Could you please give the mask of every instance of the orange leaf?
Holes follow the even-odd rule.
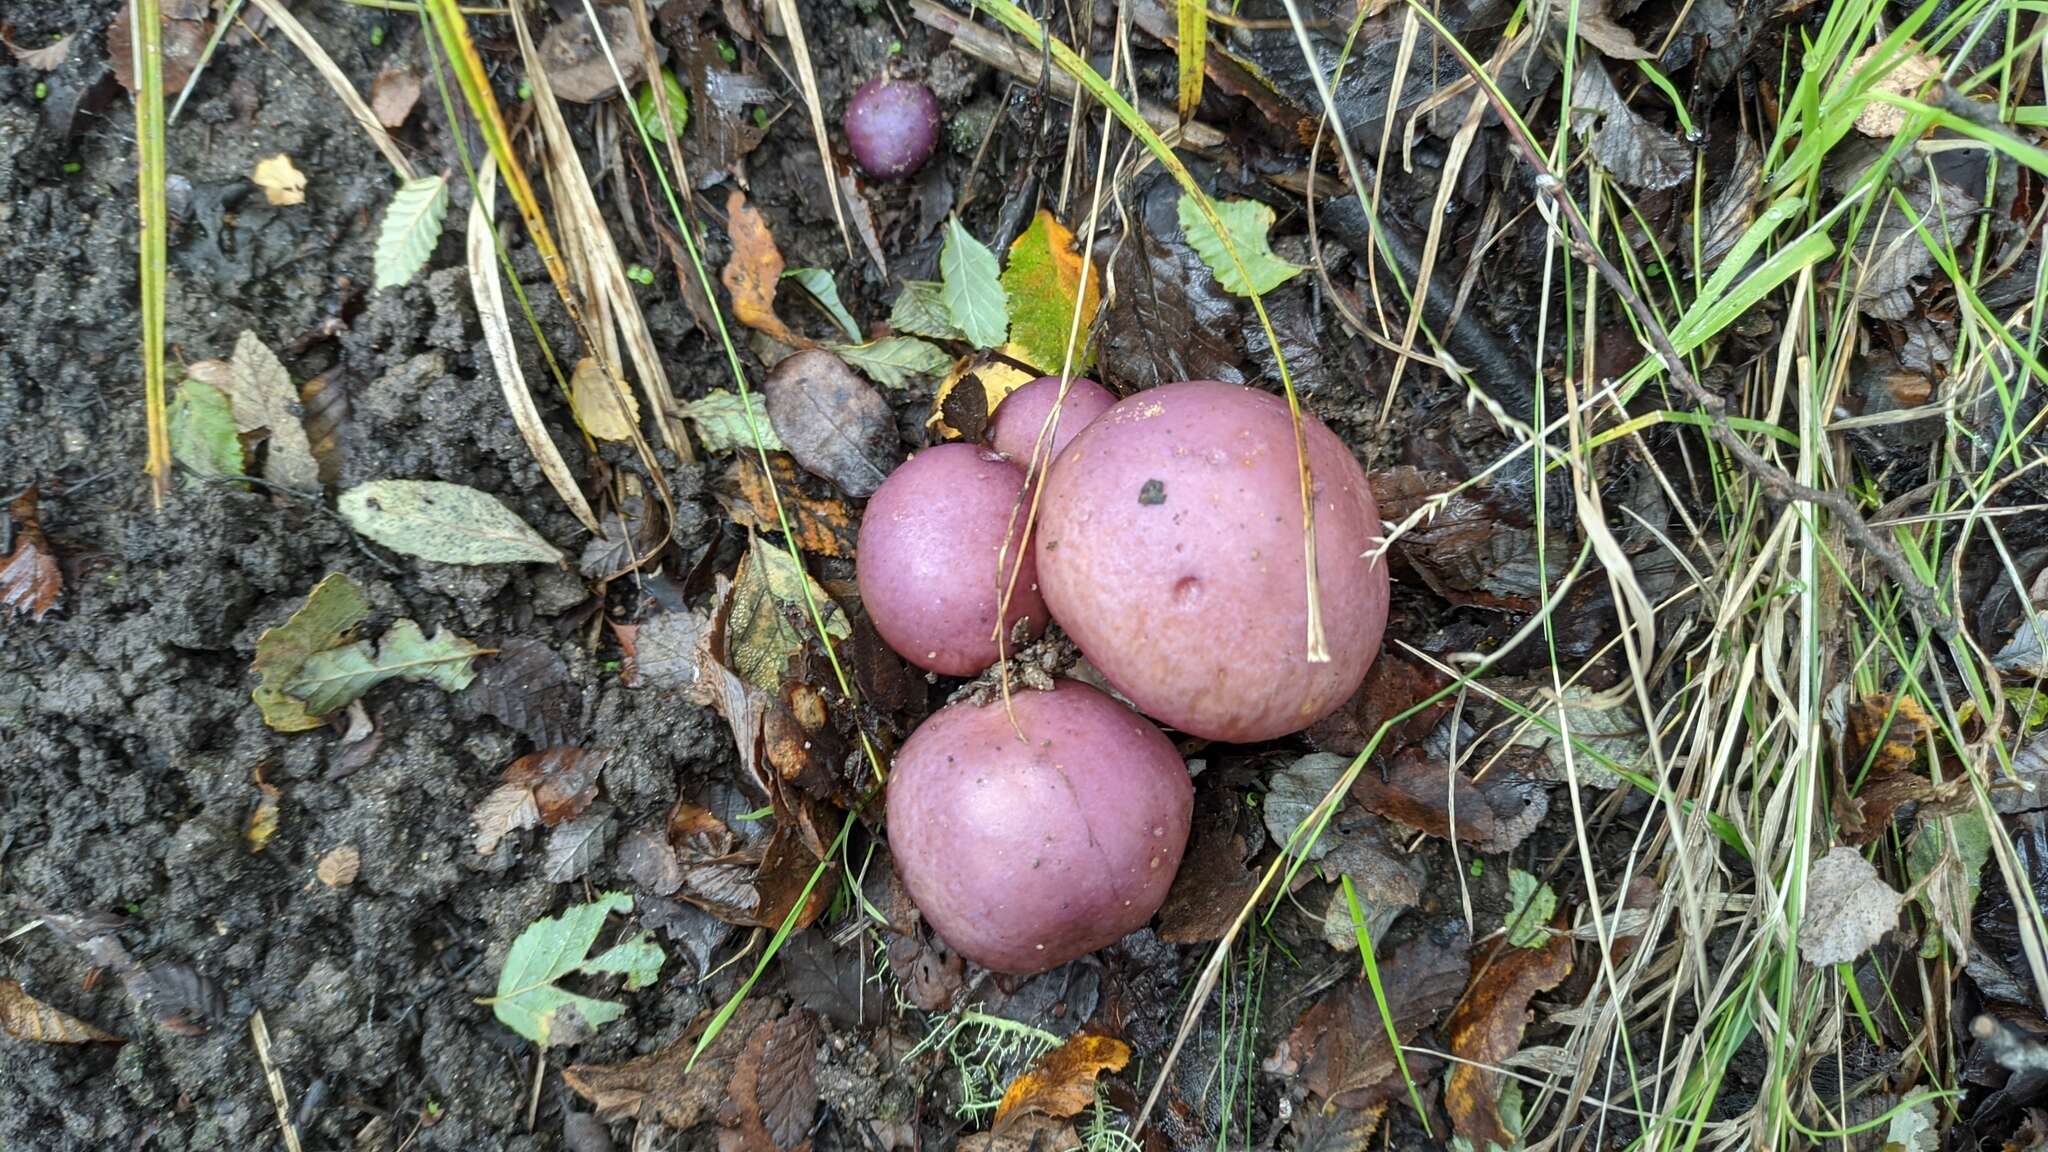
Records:
[[[782,343],[797,346],[803,343],[775,314],[774,299],[784,268],[784,260],[761,214],[748,203],[743,193],[735,188],[727,201],[728,231],[734,249],[720,277],[732,298],[734,313],[742,323]]]
[[[0,605],[16,615],[29,615],[39,623],[55,605],[62,591],[63,579],[57,558],[44,535],[37,517],[37,490],[32,487],[10,504],[9,511],[16,533],[15,549],[0,565]]]
[[[1122,1070],[1130,1058],[1130,1048],[1122,1041],[1102,1035],[1078,1034],[1036,1060],[1028,1070],[1009,1085],[997,1109],[995,1124],[1001,1128],[1010,1117],[1031,1113],[1071,1118],[1094,1103],[1096,1078],[1101,1072]]]
[[[1494,1070],[1519,1049],[1530,1016],[1529,1003],[1536,994],[1556,987],[1572,971],[1571,937],[1559,932],[1541,949],[1522,949],[1500,941],[1479,964],[1464,997],[1445,1023],[1444,1032],[1450,1053],[1458,1058],[1445,1081],[1444,1104],[1456,1134],[1465,1137],[1477,1149],[1491,1143],[1510,1148],[1514,1142],[1500,1118],[1501,1073]]]

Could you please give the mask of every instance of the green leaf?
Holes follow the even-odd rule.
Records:
[[[850,341],[857,343],[863,338],[860,327],[841,302],[832,273],[824,269],[807,267],[785,270],[783,279],[794,279],[818,305],[841,329]]]
[[[560,563],[563,555],[495,497],[462,485],[436,481],[382,480],[369,482],[341,494],[337,509],[354,530],[394,551],[441,563],[473,565],[529,562]]]
[[[748,407],[737,394],[725,389],[714,389],[698,400],[686,402],[683,414],[696,424],[699,438],[707,453],[717,455],[740,449],[752,449],[755,443],[747,415]],[[768,451],[782,451],[783,447],[775,433],[761,394],[753,393],[750,398],[753,417]]]
[[[394,193],[381,223],[374,254],[375,290],[403,286],[411,281],[431,258],[440,237],[449,199],[446,179],[441,174],[408,180]]]
[[[1556,909],[1557,898],[1554,891],[1532,874],[1516,869],[1509,869],[1509,890],[1511,907],[1504,920],[1510,943],[1516,947],[1526,949],[1542,948],[1549,942],[1548,925]]]
[[[474,677],[473,661],[485,650],[443,629],[429,639],[411,619],[399,619],[373,648],[368,640],[312,654],[286,686],[286,691],[301,700],[310,714],[323,715],[346,706],[378,684],[393,678],[434,684],[451,693],[466,688]]]
[[[482,1002],[491,1004],[498,1019],[524,1037],[546,1048],[564,1009],[573,1006],[592,1028],[620,1017],[624,1007],[613,1002],[567,992],[556,985],[571,974],[626,973],[630,990],[651,982],[661,965],[660,951],[646,934],[627,944],[618,945],[594,960],[587,957],[611,912],[630,913],[634,903],[629,895],[617,891],[604,893],[596,902],[569,907],[558,917],[536,920],[513,942],[500,973],[496,995]]]
[[[851,637],[851,627],[841,609],[789,551],[764,538],[756,537],[737,574],[732,592],[726,633],[729,658],[734,671],[754,685],[771,692],[779,691],[789,657],[802,648],[807,632],[792,621],[808,619],[806,588],[817,605],[828,636],[838,640]]]
[[[589,962],[584,968],[586,972],[623,974],[626,978],[624,987],[629,991],[638,990],[654,983],[665,960],[664,954],[650,932],[642,932],[638,937],[615,945]]]
[[[1202,213],[1193,197],[1184,193],[1178,201],[1178,215],[1188,242],[1224,288],[1238,296],[1265,295],[1304,270],[1272,254],[1267,237],[1276,217],[1272,208],[1253,200],[1216,201],[1213,206],[1236,251],[1235,261],[1219,235]],[[1242,260],[1243,272],[1239,269],[1238,260]]]
[[[893,389],[905,388],[918,378],[944,375],[952,366],[953,358],[932,343],[913,337],[889,337],[864,344],[834,346],[831,350],[849,365],[883,386]]]
[[[1085,261],[1073,233],[1042,208],[1029,226],[1010,248],[1008,265],[1000,279],[1010,302],[1010,343],[1005,352],[1048,375],[1059,374],[1066,357],[1069,335],[1079,311],[1079,326],[1075,341],[1073,368],[1079,374],[1092,368],[1095,352],[1090,336],[1100,303],[1101,275],[1089,271],[1083,291]]]
[[[942,340],[961,340],[966,338],[953,319],[943,297],[943,285],[936,281],[906,280],[890,314],[889,323],[896,331]]]
[[[644,80],[639,87],[632,107],[636,120],[649,136],[660,139],[662,134],[662,121],[653,86]],[[689,102],[687,93],[670,69],[664,68],[661,72],[661,80],[665,88],[675,129],[679,134],[689,123]]]
[[[285,689],[313,655],[342,644],[369,614],[369,606],[361,590],[346,574],[334,573],[323,579],[308,596],[306,603],[283,624],[267,630],[258,638],[252,669],[260,681],[252,696],[268,726],[282,732],[302,731],[319,727],[321,720]]]
[[[1008,303],[995,255],[965,229],[956,218],[949,220],[940,259],[942,279],[941,298],[952,320],[970,342],[980,349],[992,349],[1003,343],[1008,327]]]
[[[244,476],[244,458],[229,400],[219,389],[204,381],[187,378],[180,385],[170,410],[168,429],[174,459],[201,477]]]
[[[1906,874],[1929,921],[1942,929],[1928,932],[1922,942],[1922,956],[1939,956],[1944,936],[1954,948],[1963,946],[1980,886],[1980,875],[1991,853],[1990,832],[1981,813],[1968,809],[1947,818],[1922,814],[1905,848]]]

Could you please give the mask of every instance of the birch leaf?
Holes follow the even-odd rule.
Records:
[[[394,194],[385,212],[374,253],[376,290],[407,285],[431,258],[440,237],[449,199],[446,179],[439,174],[407,180]]]

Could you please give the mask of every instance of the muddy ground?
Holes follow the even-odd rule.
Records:
[[[547,745],[605,749],[606,842],[662,822],[681,797],[731,816],[750,809],[726,722],[671,688],[626,686],[620,645],[598,615],[625,623],[703,599],[703,571],[731,568],[746,539],[711,496],[725,463],[663,459],[678,512],[664,579],[597,589],[579,573],[537,565],[445,566],[388,553],[356,537],[323,502],[231,483],[177,483],[160,512],[149,507],[138,362],[131,104],[107,60],[113,4],[58,0],[0,8],[13,44],[79,33],[66,62],[49,73],[0,59],[0,496],[38,486],[41,523],[65,565],[62,604],[48,619],[0,623],[0,924],[43,924],[0,945],[0,974],[124,1041],[73,1047],[0,1041],[0,1150],[277,1148],[282,1140],[249,1025],[260,1011],[304,1148],[571,1149],[746,1146],[715,1100],[689,1130],[599,1124],[557,1073],[662,1051],[740,987],[764,941],[681,901],[642,900],[671,957],[656,986],[624,996],[627,1015],[548,1063],[528,1126],[537,1051],[481,1007],[512,939],[537,918],[635,879],[614,850],[568,885],[546,879],[539,830],[478,855],[471,812],[513,759]],[[244,330],[276,349],[295,381],[323,379],[347,397],[325,478],[331,491],[382,478],[448,479],[491,493],[572,555],[587,536],[547,483],[505,409],[452,234],[409,288],[371,293],[371,248],[391,180],[375,152],[303,57],[271,30],[229,34],[171,132],[170,338],[176,364],[226,355]],[[1132,1113],[1173,1035],[1204,946],[1142,931],[1103,953],[1027,982],[978,976],[927,939],[896,946],[842,900],[771,965],[749,1003],[808,1030],[815,1104],[794,1132],[817,1148],[949,1148],[962,1138],[957,1067],[913,1048],[938,1018],[904,1000],[933,995],[1064,1036],[1087,1024],[1122,1036],[1135,1055],[1107,1102]],[[869,191],[895,276],[934,278],[940,222],[975,173],[969,227],[1004,243],[1060,185],[1067,111],[962,56],[888,4],[801,3],[830,109],[900,46],[899,64],[937,77],[950,110],[993,133],[957,132],[923,180]],[[544,696],[517,729],[464,695],[403,683],[370,693],[371,748],[333,728],[287,735],[268,728],[250,699],[254,646],[333,571],[362,585],[380,621],[406,616],[535,662]],[[1332,889],[1317,880],[1259,932],[1260,985],[1232,985],[1188,1044],[1152,1147],[1355,1147],[1340,1125],[1310,1118],[1284,1043],[1310,1004],[1357,969],[1319,923]],[[1275,317],[1309,403],[1375,469],[1461,475],[1500,453],[1499,431],[1438,380],[1412,374],[1391,422],[1379,420],[1387,354],[1352,335],[1312,275],[1273,295]],[[1257,328],[1193,266],[1132,255],[1126,222],[1170,232],[1173,190],[1154,171],[1120,187],[1121,216],[1099,250],[1132,298],[1190,296],[1229,315],[1221,335],[1176,333],[1128,302],[1106,321],[1103,377],[1124,391],[1188,374],[1269,380]],[[766,137],[745,161],[748,188],[791,265],[831,269],[854,315],[879,321],[897,289],[840,242],[801,105],[754,42],[737,50],[779,93]],[[1484,572],[1400,572],[1392,637],[1427,651],[1484,650],[1511,632],[1531,578],[1514,564],[1533,546],[1525,512],[1501,517]],[[1388,941],[1466,949],[1460,869],[1480,924],[1500,922],[1508,873],[1357,815],[1356,835],[1397,841],[1419,890]],[[658,273],[641,299],[680,397],[728,385],[722,353],[692,319],[641,184],[634,230],[617,221],[613,188],[599,187],[628,259]],[[425,69],[413,16],[321,0],[295,9],[361,89],[388,65]],[[1273,852],[1255,809],[1264,773],[1308,748],[1300,739],[1261,749],[1206,749],[1203,827],[1263,861]],[[1504,407],[1527,415],[1533,281],[1508,273],[1479,279],[1468,308],[1490,334]],[[1297,140],[1239,122],[1199,174],[1227,194],[1299,153]],[[1571,837],[1569,816],[1555,811],[1486,861],[1549,875]],[[424,168],[461,173],[432,85],[398,139]],[[1611,609],[1596,596],[1570,608],[1559,631],[1562,657],[1581,661],[1611,636]],[[558,347],[575,342],[531,246],[507,228],[514,264]],[[1431,137],[1390,200],[1412,243],[1443,143]],[[256,161],[282,151],[308,178],[304,204],[274,207],[248,180]],[[502,21],[479,20],[483,50],[511,104],[519,65]],[[887,858],[864,828],[848,850],[864,889],[888,907]],[[541,407],[577,476],[598,471],[554,396]],[[1610,477],[1611,499],[1658,518],[1664,498],[1625,467]],[[1602,851],[1625,859],[1640,803],[1604,808]],[[360,852],[360,875],[343,887],[316,878],[319,861],[345,845]],[[1550,808],[1548,784],[1504,770],[1512,810]],[[254,852],[247,828],[267,786],[277,789],[277,830]],[[1541,245],[1525,228],[1494,250],[1500,269],[1521,268]],[[1408,1110],[1388,1110],[1391,1147],[1431,1147]],[[720,264],[726,183],[698,200]],[[900,397],[905,448],[921,435],[928,388]],[[1758,1087],[1739,1060],[1722,1106],[1739,1109]],[[1298,215],[1277,233],[1282,255],[1308,257]],[[1528,499],[1526,474],[1496,485],[1502,507]],[[951,686],[917,684],[913,718]],[[1143,66],[1170,80],[1171,56],[1151,51]],[[548,378],[522,331],[529,380]],[[457,178],[450,233],[469,205]]]

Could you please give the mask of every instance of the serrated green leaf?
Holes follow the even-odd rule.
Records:
[[[356,531],[392,550],[435,562],[470,565],[531,562],[560,563],[562,554],[496,498],[467,486],[437,481],[384,480],[368,482],[341,494],[337,503],[340,514]]]
[[[653,86],[644,80],[639,87],[632,107],[635,119],[648,135],[661,139],[663,125]],[[664,68],[661,72],[661,80],[666,91],[670,113],[676,132],[681,133],[689,124],[689,102],[687,93],[670,69]]]
[[[988,247],[972,236],[956,218],[949,220],[940,259],[942,279],[941,298],[949,315],[966,339],[981,349],[993,349],[1003,343],[1008,327],[1008,298],[1000,279],[999,263]]]
[[[315,586],[303,606],[283,624],[267,630],[258,638],[252,669],[260,680],[252,695],[268,727],[284,732],[308,730],[320,726],[321,720],[285,689],[313,655],[347,642],[355,628],[369,615],[369,606],[360,588],[346,574],[332,573]]]
[[[431,258],[440,237],[449,199],[446,179],[439,174],[407,180],[394,194],[385,211],[374,253],[376,290],[405,285],[412,280]]]
[[[244,454],[238,437],[231,405],[225,394],[209,383],[188,378],[181,383],[169,413],[168,428],[173,458],[191,471],[201,477],[244,476]]]
[[[863,337],[860,327],[841,302],[832,273],[824,269],[807,267],[785,270],[782,278],[796,280],[805,291],[843,331],[850,342],[859,343]]]
[[[943,296],[943,285],[936,281],[906,280],[892,308],[889,323],[897,332],[923,336],[941,340],[964,340],[965,336],[953,321]]]
[[[805,585],[823,617],[826,633],[835,640],[851,637],[851,628],[842,610],[789,551],[757,535],[735,576],[726,631],[728,655],[733,670],[751,683],[770,692],[779,691],[789,657],[802,647],[809,627],[800,629],[792,620],[808,620]]]
[[[368,640],[311,654],[285,689],[303,702],[308,713],[319,716],[338,710],[386,680],[394,678],[435,684],[450,693],[467,687],[474,677],[474,661],[484,650],[469,641],[443,629],[430,638],[411,619],[400,619],[386,632],[374,649]]]
[[[666,957],[650,932],[642,932],[638,937],[615,945],[589,962],[583,970],[594,973],[615,973],[626,976],[624,987],[629,991],[638,990],[655,983]]]
[[[1265,295],[1304,270],[1272,254],[1268,235],[1276,217],[1272,208],[1253,200],[1214,201],[1213,206],[1237,253],[1234,259],[1191,195],[1184,193],[1177,202],[1178,215],[1187,241],[1225,289],[1239,296]]]
[[[659,949],[645,933],[633,942],[616,946],[594,960],[587,957],[611,912],[630,913],[634,903],[629,895],[617,891],[605,893],[592,903],[571,906],[557,917],[540,919],[527,927],[511,945],[500,973],[496,995],[482,1002],[491,1004],[498,1019],[521,1035],[545,1047],[549,1042],[563,1009],[572,1005],[592,1028],[621,1016],[624,1008],[618,1003],[567,992],[556,985],[571,974],[626,973],[630,989],[644,986],[660,968]],[[639,946],[654,950],[652,964]]]
[[[1541,883],[1535,875],[1512,868],[1509,873],[1509,891],[1511,907],[1504,919],[1504,927],[1508,930],[1510,944],[1518,948],[1528,949],[1543,948],[1548,942],[1550,921],[1555,912],[1557,896],[1550,886]]]
[[[686,402],[683,414],[697,426],[699,438],[707,454],[719,455],[741,449],[752,450],[755,443],[747,417],[748,407],[737,394],[725,389],[714,389],[698,400]],[[768,451],[783,451],[783,446],[776,435],[760,394],[754,392],[750,398],[753,417]]]
[[[1059,374],[1066,357],[1069,334],[1075,322],[1075,311],[1080,312],[1072,369],[1079,374],[1093,367],[1095,351],[1090,335],[1100,303],[1101,276],[1089,272],[1083,292],[1085,260],[1073,233],[1042,208],[1025,231],[1010,248],[1008,265],[1001,278],[1010,307],[1010,341],[1005,352],[1048,375]]]
[[[1954,946],[1963,945],[1979,891],[1981,874],[1991,854],[1990,832],[1981,813],[1968,809],[1947,818],[1922,814],[1905,848],[1906,873],[1929,920],[1942,931],[1927,933],[1922,943],[1922,955],[1930,957],[1939,955],[1944,937]]]
[[[953,364],[953,358],[931,343],[914,337],[889,337],[864,344],[835,346],[831,349],[848,364],[881,385],[893,389],[905,388],[917,378],[945,375]]]

